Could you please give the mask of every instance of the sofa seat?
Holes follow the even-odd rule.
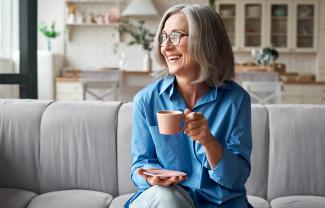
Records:
[[[66,190],[62,191],[51,192],[45,193],[38,196],[33,199],[28,206],[28,208],[57,208],[61,207],[78,208],[107,208],[111,201],[113,197],[111,195],[101,192],[86,190]]]
[[[26,207],[29,202],[30,202],[32,198],[38,195],[30,191],[18,189],[8,188],[0,188],[0,207],[9,208],[22,208]]]
[[[248,200],[254,208],[270,208],[269,202],[264,199],[260,197],[248,195]],[[134,193],[130,194],[127,194],[121,195],[113,199],[112,203],[111,203],[109,208],[119,208],[123,207],[123,206],[126,202]]]
[[[113,199],[112,203],[110,204],[109,208],[122,208],[127,201],[129,199],[135,194],[133,193],[131,194],[127,194],[121,195]]]
[[[248,196],[248,200],[251,205],[255,208],[270,208],[269,202],[266,200],[260,197],[256,196],[248,195],[247,198]]]
[[[296,195],[297,196],[293,196],[281,197],[277,198],[271,201],[271,207],[274,208],[299,208],[303,207],[310,208],[324,208],[325,202],[325,197],[316,196]]]

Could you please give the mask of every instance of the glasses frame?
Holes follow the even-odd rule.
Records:
[[[159,43],[160,47],[162,47],[166,45],[168,41],[174,46],[177,46],[180,42],[182,38],[182,37],[187,36],[189,36],[189,34],[180,32],[178,31],[174,31],[172,32],[168,35],[167,33],[161,33],[159,36]],[[178,34],[179,36],[178,35],[178,39],[177,43],[174,44],[171,40],[170,37],[173,34]],[[165,35],[166,37],[165,41],[161,42],[161,39],[162,35]]]

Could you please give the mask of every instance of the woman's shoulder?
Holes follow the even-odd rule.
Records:
[[[228,96],[235,98],[240,99],[240,100],[246,97],[247,98],[249,98],[249,94],[248,93],[243,87],[233,80],[227,80],[223,83],[222,87],[225,89],[224,92]]]

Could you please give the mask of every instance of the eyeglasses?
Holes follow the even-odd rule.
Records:
[[[186,34],[179,32],[173,31],[175,32],[171,32],[168,36],[166,33],[161,33],[159,36],[159,44],[161,47],[165,45],[166,44],[169,39],[170,41],[173,46],[177,46],[179,44],[180,40],[183,36],[187,36],[190,34]]]

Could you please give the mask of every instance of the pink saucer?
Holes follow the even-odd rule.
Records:
[[[186,173],[178,171],[162,169],[148,169],[143,172],[143,173],[150,176],[158,176],[162,178],[166,178],[176,176],[186,176]]]

